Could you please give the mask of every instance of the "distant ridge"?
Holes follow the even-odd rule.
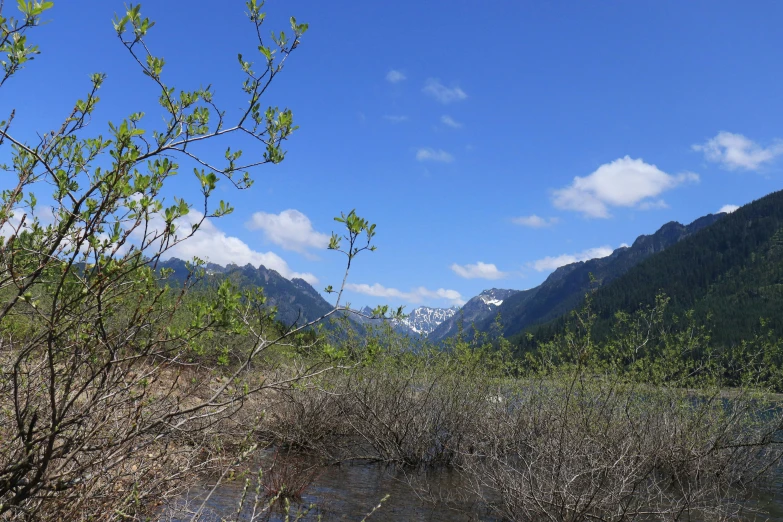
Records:
[[[276,306],[278,310],[276,318],[288,325],[305,323],[313,320],[332,310],[333,306],[323,298],[319,292],[303,279],[295,278],[288,280],[277,272],[261,265],[257,268],[249,264],[242,266],[231,264],[224,266],[209,263],[204,267],[207,277],[203,284],[211,284],[226,278],[231,279],[239,288],[254,287],[262,288],[269,307]],[[395,329],[402,333],[414,336],[427,336],[439,325],[457,312],[458,307],[440,308],[422,306],[412,310],[405,319],[394,323]],[[183,281],[188,275],[187,262],[177,258],[171,258],[160,263],[159,268],[169,268],[174,270],[174,280]],[[365,325],[380,323],[380,320],[369,320],[348,312],[347,315],[360,330]],[[366,315],[372,315],[372,309],[366,306],[361,312]]]
[[[239,288],[254,287],[261,287],[267,300],[267,305],[277,307],[278,311],[276,318],[288,325],[305,323],[314,320],[332,309],[332,305],[325,300],[310,284],[299,278],[288,280],[274,270],[268,269],[262,265],[257,268],[250,264],[239,266],[235,264],[230,264],[224,267],[210,263],[206,266],[207,278],[206,284],[225,278],[231,279]],[[175,279],[182,280],[187,276],[188,272],[186,262],[177,258],[171,258],[159,264],[160,266],[173,269]]]
[[[460,310],[444,321],[430,334],[429,338],[434,341],[439,341],[454,335],[458,332],[460,320],[467,327],[474,323],[482,323],[486,320],[491,321],[495,316],[498,310],[506,300],[519,293],[521,291],[508,289],[498,289],[494,288],[485,291],[469,300]]]
[[[425,336],[429,336],[437,327],[454,316],[460,308],[456,306],[449,308],[437,308],[422,306],[412,310],[405,319],[398,321],[400,325],[405,327],[411,331],[411,333]]]
[[[687,226],[673,221],[665,224],[653,234],[639,236],[630,247],[620,247],[606,257],[573,263],[558,268],[539,286],[523,291],[508,290],[498,307],[481,306],[484,301],[481,296],[498,290],[488,290],[470,300],[456,316],[439,327],[430,337],[437,341],[456,334],[456,320],[462,316],[466,327],[473,323],[479,331],[488,331],[499,313],[503,327],[503,334],[508,337],[519,333],[533,325],[545,323],[565,314],[579,305],[591,285],[600,287],[616,279],[647,258],[665,250],[686,238],[722,219],[726,214],[711,214],[697,219]],[[591,283],[591,275],[595,280]]]
[[[687,226],[673,221],[665,224],[653,234],[639,236],[630,247],[620,247],[607,257],[578,262],[558,268],[542,284],[523,295],[512,296],[499,309],[504,327],[504,335],[511,336],[532,325],[549,321],[570,311],[580,304],[585,294],[592,285],[600,287],[619,277],[644,260],[651,256],[664,251],[682,240],[722,219],[726,214],[711,214],[697,219]],[[478,328],[486,330],[491,325],[485,321]],[[592,284],[590,279],[591,275],[596,279]]]

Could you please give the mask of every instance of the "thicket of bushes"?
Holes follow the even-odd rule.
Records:
[[[589,339],[589,312],[581,314],[581,327],[543,347],[535,360],[519,361],[512,358],[504,341],[478,338],[453,341],[447,350],[420,346],[417,352],[401,349],[399,339],[389,328],[360,341],[364,346],[352,346],[351,353],[362,354],[355,367],[325,374],[281,393],[268,404],[268,416],[260,432],[274,442],[314,453],[328,462],[369,461],[422,470],[447,467],[461,471],[469,485],[462,494],[481,499],[491,514],[509,520],[728,520],[750,511],[747,497],[779,468],[783,422],[779,401],[746,370],[746,387],[722,388],[723,369],[716,364],[694,367],[688,364],[691,352],[709,339],[701,329],[674,329],[654,322],[660,310],[649,310],[631,318],[619,317],[617,335],[607,345],[595,346]],[[642,350],[654,346],[666,348],[658,357],[640,355]]]
[[[134,5],[114,21],[118,39],[160,94],[155,113],[165,123],[144,133],[142,111],[109,126],[108,138],[88,133],[105,76],[93,74],[88,92],[63,122],[31,142],[14,136],[12,121],[0,122],[0,144],[9,154],[13,182],[0,196],[0,518],[10,520],[148,520],[157,517],[193,483],[229,477],[263,445],[271,444],[313,454],[324,462],[371,461],[413,469],[448,467],[463,473],[469,487],[462,493],[478,496],[495,515],[512,520],[658,520],[731,517],[740,511],[745,491],[779,462],[781,413],[769,389],[781,387],[781,345],[761,337],[731,353],[712,353],[707,332],[686,320],[675,325],[663,319],[664,302],[632,316],[618,315],[614,335],[597,346],[592,340],[589,307],[565,335],[539,345],[522,360],[512,357],[508,343],[497,336],[456,339],[443,349],[411,342],[386,328],[360,336],[350,328],[314,333],[308,324],[287,328],[277,322],[260,292],[223,283],[194,291],[194,279],[173,286],[159,264],[172,247],[192,236],[206,220],[229,214],[231,206],[211,199],[219,179],[245,189],[252,181],[246,169],[284,160],[283,142],[296,130],[290,109],[261,109],[260,99],[308,27],[292,18],[289,36],[275,36],[269,47],[260,36],[264,17],[256,0],[245,3],[252,27],[258,36],[260,71],[239,55],[248,105],[230,126],[209,88],[181,92],[164,82],[164,63],[143,42],[153,24]],[[51,1],[19,2],[20,19],[0,15],[0,50],[5,56],[0,86],[14,76],[38,51],[25,35],[38,26]],[[343,239],[333,234],[329,247],[347,255],[347,269],[358,252],[371,250],[375,227],[352,212],[337,219],[345,227]],[[164,189],[180,167],[175,158],[197,162],[196,179],[204,198],[196,207],[182,200],[167,201]],[[240,151],[230,148],[217,162],[201,142],[228,135],[262,144],[259,156],[242,165]],[[342,313],[340,286],[334,307],[326,316]],[[271,486],[282,500],[283,485]]]

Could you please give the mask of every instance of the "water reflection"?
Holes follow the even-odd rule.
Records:
[[[368,522],[385,521],[448,522],[496,521],[475,498],[465,498],[463,492],[467,485],[459,474],[447,469],[418,473],[412,473],[386,466],[367,464],[345,464],[338,466],[324,467],[304,491],[299,501],[292,503],[291,513],[314,506],[302,520],[347,521],[361,521],[386,495],[390,496],[370,518]],[[783,474],[778,472],[775,479],[765,487],[764,491],[756,490],[747,504],[748,510],[738,519],[745,521],[766,521],[783,522]],[[236,512],[242,498],[244,479],[222,483],[206,504],[207,512],[213,514],[204,518],[209,521]],[[274,452],[265,452],[252,467],[268,469],[275,456]],[[285,515],[278,511],[256,520],[285,521]],[[251,508],[246,507],[240,520],[250,520]],[[252,504],[254,483],[244,505]],[[266,480],[268,485],[271,479],[268,473]],[[189,518],[181,517],[182,522]]]
[[[386,466],[362,464],[345,464],[324,468],[302,495],[301,502],[292,504],[292,512],[301,507],[316,506],[302,520],[317,520],[319,516],[324,520],[343,520],[360,521],[388,494],[388,498],[383,504],[368,520],[373,521],[453,522],[490,521],[495,519],[482,514],[482,508],[476,503],[457,494],[463,485],[458,474],[450,470],[412,474]],[[224,514],[235,512],[242,497],[244,482],[236,481],[221,485],[205,506],[213,513]],[[273,513],[267,520],[280,521],[285,517],[280,513]],[[252,492],[249,496],[252,502]]]

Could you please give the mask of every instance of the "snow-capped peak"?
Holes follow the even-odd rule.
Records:
[[[408,328],[415,333],[426,336],[430,333],[442,323],[456,314],[459,308],[455,307],[449,308],[434,308],[423,306],[411,311],[406,318],[401,320],[400,323]]]

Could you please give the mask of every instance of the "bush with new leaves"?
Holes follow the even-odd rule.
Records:
[[[200,272],[200,260],[193,261],[192,276],[182,285],[171,284],[159,263],[173,247],[194,235],[207,219],[216,219],[233,211],[226,201],[212,201],[219,182],[244,190],[252,185],[252,170],[285,159],[284,144],[296,129],[291,110],[262,106],[262,97],[299,44],[308,26],[290,18],[290,30],[262,39],[263,2],[246,2],[251,31],[258,36],[257,63],[238,55],[247,107],[233,115],[221,108],[211,87],[183,91],[168,83],[164,60],[145,41],[154,24],[135,4],[113,20],[119,45],[126,48],[129,60],[159,92],[155,118],[128,106],[127,118],[107,124],[106,134],[92,131],[105,75],[93,73],[85,95],[55,128],[30,141],[15,133],[14,112],[0,122],[0,157],[11,158],[1,168],[14,182],[0,194],[0,491],[0,518],[29,520],[136,519],[186,486],[198,474],[226,464],[228,445],[237,440],[231,420],[253,394],[275,383],[251,371],[253,361],[284,339],[290,338],[309,325],[283,330],[272,327],[260,292],[239,292],[226,280],[212,293],[188,295]],[[18,2],[19,16],[9,16],[7,3],[0,2],[0,52],[3,56],[0,83],[25,80],[20,73],[41,50],[27,41],[54,3],[32,0]],[[212,372],[197,350],[208,342],[244,345],[224,371]],[[200,202],[163,198],[171,178],[188,165],[201,192]],[[250,155],[229,147],[221,157],[212,157],[204,143],[235,137],[251,141]],[[374,233],[372,225],[349,215],[349,237]],[[349,263],[357,252],[349,251]]]

